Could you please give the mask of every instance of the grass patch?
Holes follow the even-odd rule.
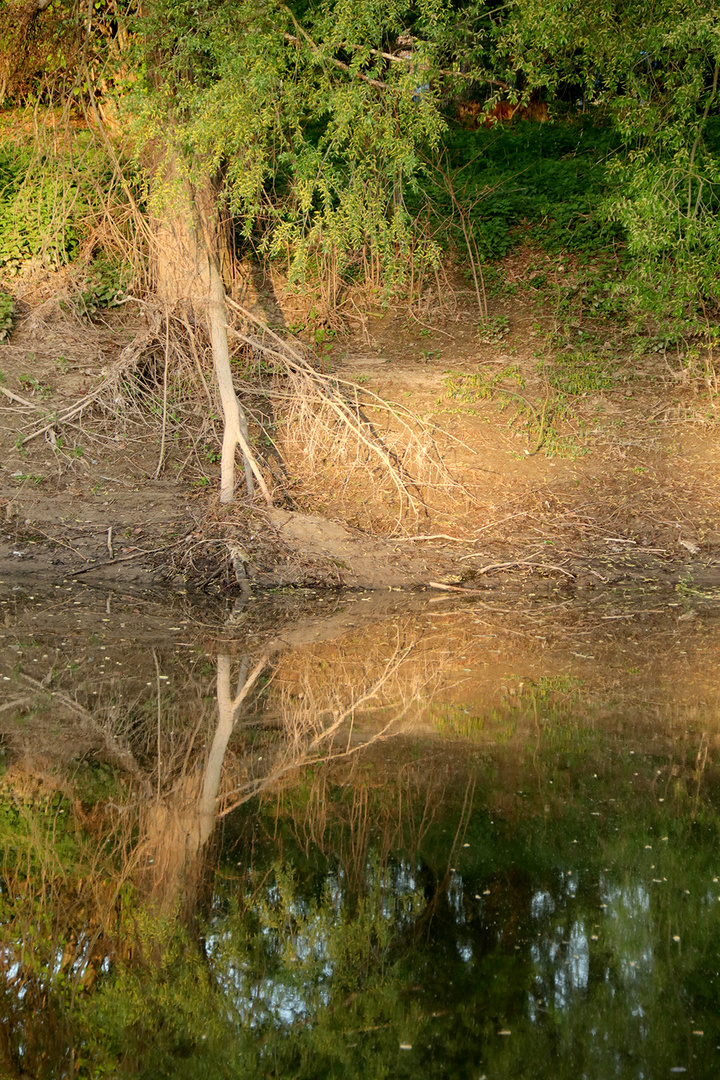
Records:
[[[621,227],[606,220],[601,207],[613,182],[605,163],[617,148],[618,137],[611,127],[589,117],[576,117],[571,120],[544,123],[520,122],[472,131],[453,124],[445,136],[446,157],[458,191],[466,205],[478,204],[472,220],[473,236],[481,257],[487,261],[501,258],[520,242],[532,242],[550,254],[574,253],[582,264],[605,254],[616,255],[624,240]],[[433,203],[447,215],[451,209],[441,191],[432,190]]]

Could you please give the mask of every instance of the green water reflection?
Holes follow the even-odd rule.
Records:
[[[628,752],[614,740],[600,756],[575,765],[559,796],[565,763],[552,754],[523,769],[516,759],[472,762],[419,760],[410,769],[399,764],[410,748],[396,746],[397,770],[373,762],[335,780],[326,768],[299,777],[279,795],[252,801],[228,819],[204,900],[187,923],[139,906],[133,889],[115,898],[116,925],[104,928],[97,973],[84,990],[62,969],[63,940],[42,942],[43,926],[28,919],[22,940],[6,938],[4,1030],[18,1064],[32,1051],[36,1076],[265,1077],[655,1077],[685,1069],[690,1076],[715,1076],[719,1057],[720,847],[717,778],[706,766],[700,798],[695,796],[694,762]],[[75,927],[82,903],[81,873],[92,873],[61,828],[65,864],[74,870]],[[5,897],[5,919],[17,909],[17,898]],[[97,943],[88,924],[86,962]],[[363,786],[381,770],[383,785]],[[22,981],[13,980],[19,963],[26,965]]]
[[[381,839],[367,845],[361,905],[356,909],[358,868],[304,853],[289,828],[278,830],[277,807],[266,807],[265,830],[255,837],[254,881],[259,892],[241,926],[230,915],[234,889],[225,887],[208,929],[207,949],[215,974],[237,1013],[263,1031],[276,1075],[560,1077],[661,1076],[683,1068],[695,1076],[713,1075],[720,1059],[717,1007],[720,898],[717,812],[706,800],[693,804],[679,794],[659,807],[652,782],[668,761],[636,753],[602,775],[588,761],[553,813],[546,813],[531,789],[520,794],[511,813],[488,808],[517,776],[471,774],[461,802],[451,798],[457,775],[419,845],[409,845],[410,823],[380,863]],[[259,933],[261,963],[237,963],[249,924]],[[535,785],[550,783],[554,763],[536,761]],[[370,807],[370,821],[383,818],[383,806]],[[278,844],[284,854],[278,879]],[[341,848],[340,836],[326,846]],[[257,831],[257,814],[247,826]]]
[[[256,653],[181,652],[192,633],[185,622],[175,651],[151,648],[111,689],[69,690],[76,671],[35,683],[18,662],[5,678],[17,696],[17,715],[5,732],[7,773],[0,789],[0,965],[0,1075],[15,1078],[315,1078],[456,1077],[474,1080],[712,1077],[720,1068],[720,786],[711,707],[696,700],[644,708],[636,685],[629,706],[619,695],[604,709],[602,682],[590,689],[576,675],[500,678],[494,704],[453,697],[445,683],[403,732],[330,761],[319,755],[321,724],[371,722],[342,704],[329,649],[292,661],[284,675]],[[369,701],[367,686],[389,688],[407,713],[408,685],[418,686],[417,663],[402,684],[395,657],[411,657],[408,628],[391,636],[385,625],[380,683],[368,667],[354,700]],[[23,731],[63,741],[63,708],[85,726],[82,747],[53,765],[21,753]],[[308,711],[306,673],[314,664],[333,691],[334,712],[317,697]],[[40,633],[23,647],[26,665],[51,656]],[[391,705],[374,691],[372,722],[383,727]],[[342,672],[350,671],[350,639],[342,639]],[[706,625],[702,644],[708,656],[716,640]],[[515,653],[512,670],[521,674],[530,662]],[[112,642],[100,639],[109,671]]]

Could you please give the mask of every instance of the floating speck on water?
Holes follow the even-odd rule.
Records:
[[[402,1050],[408,1051],[412,1049],[412,1044],[405,1043],[401,1043],[399,1048]]]
[[[704,1035],[704,1031],[700,1030],[693,1030],[692,1034],[695,1036],[702,1036]]]
[[[594,934],[592,935],[591,936],[591,940],[597,941],[599,939],[598,936],[599,935]]]
[[[646,844],[645,847],[645,849],[649,849],[650,850],[652,849],[652,845]]]
[[[681,940],[680,935],[673,935],[673,941],[678,942]]]
[[[500,1031],[497,1033],[501,1036],[507,1036],[511,1035],[511,1031],[509,1030],[505,1029]]]

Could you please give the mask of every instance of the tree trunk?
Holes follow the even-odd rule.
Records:
[[[214,366],[223,416],[224,430],[222,446],[220,502],[230,503],[235,495],[235,452],[238,446],[242,449],[247,494],[253,497],[256,482],[268,504],[272,506],[272,499],[250,447],[247,420],[235,392],[229,355],[225,288],[220,267],[229,257],[226,231],[219,220],[216,187],[210,180],[199,191],[193,191],[187,180],[179,179],[176,162],[169,162],[158,173],[159,206],[155,208],[153,276],[156,293],[168,310],[183,302],[190,302],[194,310],[204,313],[208,321]]]
[[[254,493],[253,469],[249,449],[249,436],[246,418],[235,393],[229,356],[226,318],[225,291],[218,267],[212,255],[207,253],[209,286],[208,313],[214,367],[223,411],[224,429],[222,445],[220,499],[221,503],[230,503],[234,497],[235,451],[239,444],[243,452],[244,470],[248,495],[252,497]],[[259,481],[266,495],[267,491],[260,475]]]

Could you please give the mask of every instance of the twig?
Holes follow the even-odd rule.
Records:
[[[41,407],[8,390],[5,388],[0,386],[0,393],[4,394],[9,399],[32,409],[42,411]]]
[[[127,561],[133,560],[144,555],[150,555],[165,550],[164,547],[147,551],[139,551],[108,562],[98,563],[85,567],[73,572],[71,576],[75,577],[94,570],[110,566],[115,566],[120,563]]]
[[[47,423],[25,436],[20,445],[24,444],[60,424],[70,421],[87,407],[100,398],[107,389],[123,371],[127,370],[141,352],[148,340],[149,335],[145,335],[141,338],[138,338],[123,349],[119,360],[111,372],[96,389],[82,398],[73,405],[59,412]]]
[[[183,311],[182,320],[186,330],[196,370],[202,386],[205,392],[209,407],[211,412],[214,411],[215,405],[201,366],[194,335],[186,314]]]
[[[458,593],[469,595],[486,595],[485,591],[483,590],[466,589],[461,587],[442,583],[432,582],[428,582],[428,587]]]
[[[560,566],[526,559],[527,560],[516,560],[504,563],[490,564],[476,571],[477,576],[483,575],[493,570],[498,570],[521,566],[526,566],[530,568],[538,568],[556,571],[574,579],[576,575]],[[448,589],[453,591],[473,593],[473,590],[468,590],[455,586],[446,585],[439,583],[430,582],[429,585],[435,588]]]
[[[158,479],[161,473],[163,467],[165,452],[166,435],[167,413],[167,399],[168,377],[169,355],[170,351],[169,344],[169,316],[166,310],[165,321],[166,325],[164,363],[163,382],[163,396],[162,419],[161,442],[157,467],[154,475],[154,479]]]
[[[303,31],[303,35],[306,39],[317,60],[322,64],[323,59],[327,59],[334,66],[378,89],[386,90],[390,88],[387,83],[375,79],[360,72],[353,72],[349,65],[338,59],[331,56],[323,57],[317,45],[311,40],[307,34]],[[288,43],[300,45],[300,39],[286,32],[283,36]]]
[[[161,720],[162,716],[161,709],[161,683],[159,662],[154,648],[152,654],[156,671],[157,697],[157,729],[156,733],[157,743],[157,800],[160,801],[161,785]]]
[[[407,542],[424,541],[440,539],[461,543],[471,543],[472,541],[466,538],[460,538],[444,534],[430,534],[426,535],[422,535],[401,537],[395,538],[395,542]]]

